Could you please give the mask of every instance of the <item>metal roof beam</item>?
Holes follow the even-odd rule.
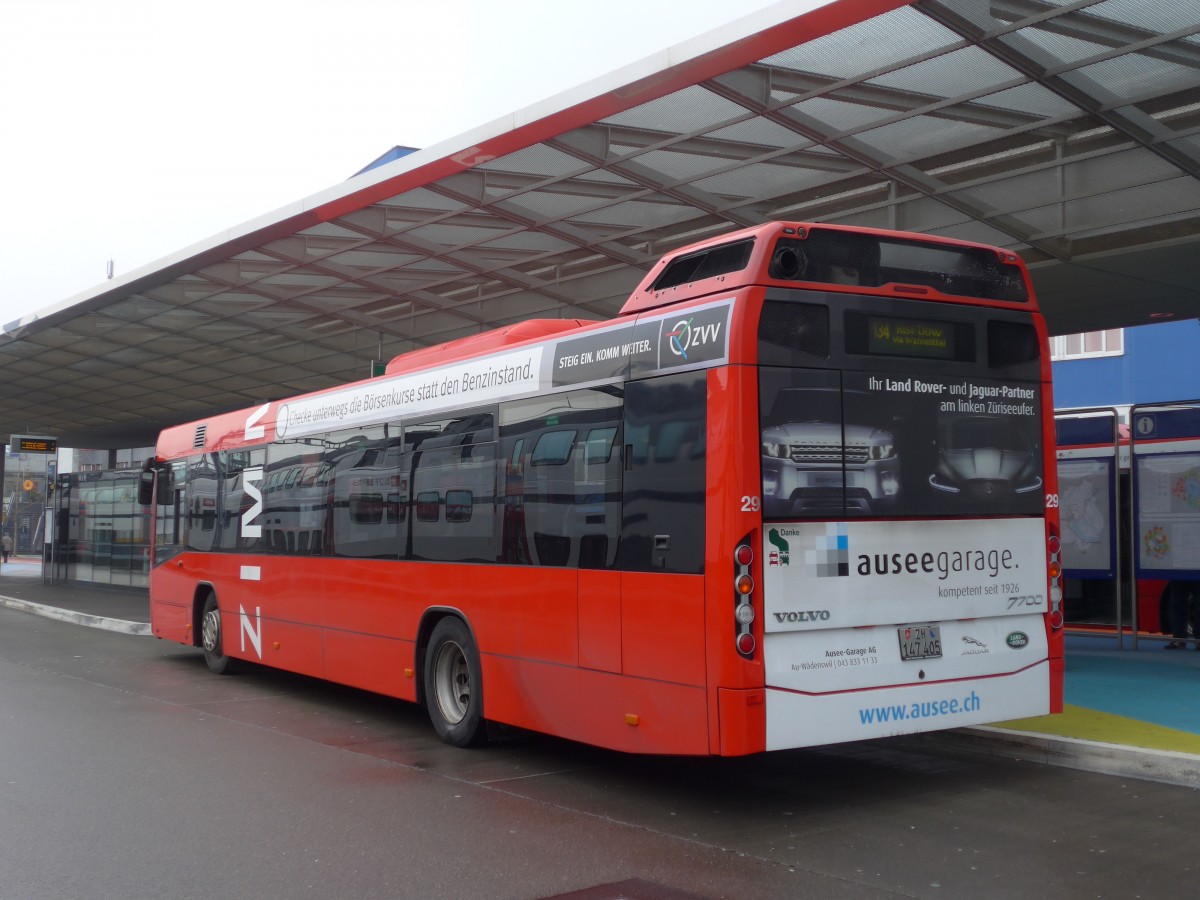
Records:
[[[1194,178],[1200,178],[1200,158],[1181,144],[1167,144],[1181,136],[1166,129],[1155,119],[1137,109],[1128,99],[1114,95],[1097,82],[1076,71],[1055,74],[1037,61],[1038,51],[1016,32],[989,38],[976,25],[940,0],[921,0],[920,9],[944,26],[969,39],[976,40],[982,49],[1038,82],[1048,89],[1177,167]],[[1092,58],[1075,63],[1080,67],[1095,63]],[[1198,29],[1186,29],[1179,33],[1193,33]],[[1130,47],[1125,52],[1138,52]],[[1161,40],[1169,39],[1160,35]]]
[[[1038,0],[993,0],[988,10],[994,18],[1020,27],[1031,25],[1045,31],[1074,39],[1125,51],[1133,45],[1145,45],[1138,52],[1145,56],[1192,68],[1200,68],[1200,47],[1180,39],[1181,35],[1165,39],[1159,33],[1101,16],[1090,15],[1080,10],[1066,10],[1061,6]],[[1092,0],[1080,7],[1095,5],[1101,0]]]
[[[764,106],[756,110],[759,114],[783,125],[838,153],[883,178],[907,187],[917,193],[933,198],[971,218],[986,222],[990,226],[1053,257],[1066,259],[1067,249],[1061,242],[1040,242],[1033,240],[1034,230],[1011,215],[998,215],[992,210],[967,201],[960,193],[950,194],[955,188],[925,173],[912,164],[885,158],[864,142],[850,135],[829,131],[815,118],[801,113],[793,107],[773,109]],[[710,89],[731,95],[726,98],[742,103],[751,102],[748,96],[740,92],[729,91],[717,80],[707,83]],[[878,122],[869,127],[878,127]]]

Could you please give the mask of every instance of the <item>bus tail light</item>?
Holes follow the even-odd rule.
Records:
[[[734,598],[735,647],[741,657],[752,660],[756,647],[756,643],[752,629],[756,616],[754,604],[755,583],[751,570],[754,558],[751,533],[744,537],[735,548],[733,555],[735,565]]]
[[[1050,618],[1051,626],[1055,631],[1063,628],[1064,616],[1062,605],[1063,594],[1062,583],[1061,541],[1058,534],[1051,530],[1047,540],[1048,562],[1048,587],[1050,603]]]

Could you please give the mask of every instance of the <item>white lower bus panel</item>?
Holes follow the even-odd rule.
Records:
[[[927,731],[1048,714],[1050,675],[1043,619],[1038,614],[977,619],[769,634],[765,637],[767,749],[808,746]],[[935,658],[901,660],[901,628],[931,624],[939,627],[942,656]]]

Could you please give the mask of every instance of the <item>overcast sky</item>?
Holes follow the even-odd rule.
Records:
[[[0,326],[103,283],[109,258],[119,275],[339,183],[395,145],[426,148],[758,10],[775,0],[452,0],[205,0],[11,0],[0,5]]]

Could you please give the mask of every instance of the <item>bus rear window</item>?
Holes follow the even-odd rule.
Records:
[[[1004,263],[993,249],[951,245],[878,235],[814,229],[804,238],[782,238],[774,245],[768,275],[776,279],[874,287],[895,283],[926,286],[948,295],[1014,302],[1028,302],[1028,292],[1019,266]]]
[[[685,255],[671,261],[651,286],[650,291],[657,291],[676,286],[742,270],[748,264],[754,240],[744,240],[701,250],[695,253]]]

